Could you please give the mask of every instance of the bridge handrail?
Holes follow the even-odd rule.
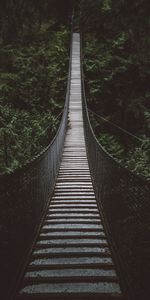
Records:
[[[121,166],[99,143],[93,131],[89,118],[85,93],[83,65],[82,63],[81,68],[83,107],[83,113],[85,137],[89,164],[98,205],[102,213],[102,216],[113,247],[114,253],[120,274],[122,285],[128,293],[132,299],[145,299],[143,296],[143,290],[149,289],[149,286],[145,284],[145,274],[149,274],[150,271],[147,263],[150,259],[150,254],[147,249],[150,249],[149,233],[150,223],[150,182],[146,180],[142,177]],[[145,253],[149,256],[145,260]],[[82,61],[82,51],[81,53],[81,63]]]
[[[71,59],[70,59],[66,97],[62,117],[57,133],[51,142],[43,151],[30,161],[24,165],[24,166],[9,174],[0,175],[0,250],[2,249],[2,253],[0,252],[1,258],[4,263],[3,272],[0,277],[4,277],[4,281],[7,281],[6,277],[8,276],[8,270],[5,271],[6,260],[10,259],[10,264],[14,261],[16,266],[12,266],[14,272],[11,277],[15,277],[15,271],[19,265],[21,259],[25,254],[31,243],[39,225],[40,220],[44,212],[54,188],[56,178],[59,168],[60,161],[63,148],[68,120],[69,97],[70,93],[71,67]],[[70,43],[70,58],[72,52],[72,46]],[[11,265],[9,268],[9,272],[11,272]]]

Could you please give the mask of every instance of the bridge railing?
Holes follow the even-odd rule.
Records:
[[[16,276],[15,272],[20,263],[21,259],[25,254],[31,244],[36,232],[43,214],[47,206],[54,187],[55,182],[59,167],[62,150],[63,148],[68,119],[68,112],[70,89],[71,67],[71,60],[70,62],[68,80],[66,98],[63,113],[58,131],[50,144],[36,157],[22,168],[21,168],[10,174],[0,176],[0,255],[1,263],[0,278],[3,278],[4,284],[1,279],[3,290],[8,289],[5,285],[6,284],[10,286],[12,278]]]
[[[105,150],[98,142],[95,136],[89,119],[84,86],[84,81],[83,64],[82,67],[82,85],[83,107],[84,128],[88,158],[94,187],[100,211],[102,212],[102,217],[111,242],[112,248],[124,290],[128,292],[129,299],[142,299],[147,300],[150,295],[150,288],[149,284],[150,272],[150,218],[150,183],[126,169],[120,166]]]

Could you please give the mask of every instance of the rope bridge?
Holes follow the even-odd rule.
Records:
[[[9,281],[13,288],[7,296],[16,300],[37,299],[123,299],[145,299],[149,293],[148,278],[150,270],[148,263],[150,244],[149,238],[150,218],[149,184],[139,177],[118,165],[105,151],[99,144],[95,137],[89,121],[84,89],[84,78],[80,57],[80,33],[73,33],[66,100],[60,127],[52,143],[45,149],[41,155],[21,169],[12,174],[0,177],[1,185],[0,189],[1,199],[0,203],[1,225],[0,231],[1,235],[2,253],[1,257],[7,257],[7,264],[3,264],[4,279],[8,277],[10,262],[11,268]],[[16,264],[21,267],[16,275],[12,285],[13,270]],[[21,265],[20,261],[22,256],[27,257]],[[14,293],[14,284],[17,276],[17,284]],[[18,261],[15,255],[19,248]],[[12,262],[14,258],[14,266]]]

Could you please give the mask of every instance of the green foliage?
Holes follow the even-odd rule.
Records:
[[[9,65],[5,65],[1,71],[0,90],[0,102],[10,105],[17,108],[34,109],[34,105],[39,110],[48,109],[55,110],[55,105],[57,109],[56,99],[59,99],[59,106],[62,106],[62,95],[64,99],[65,87],[64,82],[66,82],[68,55],[67,49],[68,33],[63,27],[61,31],[55,32],[51,34],[51,42],[43,42],[29,47],[11,48],[11,46],[4,47],[1,51],[4,62],[9,56]]]
[[[150,46],[149,29],[149,4],[148,0],[136,0],[130,1],[118,0],[114,1],[108,0],[95,1],[89,0],[81,0],[81,18],[80,22],[84,35],[84,61],[86,92],[88,105],[93,111],[133,133],[143,138],[144,142],[137,146],[132,144],[127,145],[128,139],[125,146],[122,144],[123,140],[119,135],[113,133],[109,130],[102,130],[103,125],[98,123],[96,119],[91,119],[95,133],[101,143],[109,153],[115,157],[119,162],[137,173],[149,178],[149,154],[150,143],[148,138],[150,131],[150,123],[149,102],[150,98],[149,87],[150,72],[149,71],[150,61],[149,44]]]
[[[86,46],[84,50],[85,56],[86,83],[89,104],[92,108],[96,106],[98,111],[105,116],[112,115],[113,119],[122,126],[135,132],[141,129],[144,124],[144,114],[148,107],[148,103],[147,90],[143,90],[144,77],[140,73],[138,65],[134,60],[134,57],[129,56],[128,58],[118,55],[116,52],[122,45],[124,39],[126,39],[124,35],[120,37],[112,42],[108,41],[100,44],[96,39],[88,35],[86,38]]]
[[[135,172],[140,175],[141,174],[147,178],[148,179],[150,179],[150,167],[149,169],[150,163],[150,139],[146,139],[141,145],[130,150],[127,157],[126,158],[125,163],[127,167],[128,167]]]
[[[125,151],[123,146],[119,143],[115,137],[111,135],[106,133],[103,133],[98,136],[99,143],[100,142],[110,155],[114,156],[120,163],[122,160],[123,155],[125,155]]]
[[[149,27],[148,0],[139,1],[135,0],[130,3],[127,1],[113,1],[105,0],[99,1],[81,0],[81,23],[84,34],[84,50],[87,97],[91,108],[96,110],[102,115],[111,117],[111,119],[123,127],[137,134],[148,134],[145,131],[145,114],[148,110],[149,104],[149,67],[150,63],[149,46],[150,42],[149,35]]]
[[[90,121],[92,125],[94,132],[99,142],[107,152],[109,154],[119,163],[124,167],[129,169],[137,174],[142,176],[149,180],[150,178],[150,139],[143,136],[139,139],[134,138],[134,136],[131,136],[115,127],[112,127],[112,124],[109,122],[104,122],[103,118],[98,118],[96,114],[90,113]],[[146,115],[149,121],[149,114]]]
[[[112,1],[110,0],[106,0],[102,2],[102,7],[101,8],[102,12],[107,13],[111,11],[111,9]]]
[[[2,21],[1,35],[0,64],[0,161],[0,173],[12,171],[23,165],[30,160],[46,147],[56,132],[58,125],[58,121],[56,117],[63,108],[65,98],[66,90],[68,67],[68,56],[69,34],[64,19],[69,18],[66,14],[61,17],[64,12],[59,12],[60,18],[56,19],[57,14],[55,10],[58,2],[54,5],[52,10],[49,15],[47,9],[51,7],[52,1],[45,0],[44,3],[39,0],[36,3],[32,1],[27,7],[25,2],[23,11],[23,2],[18,3],[6,1],[2,8],[0,17]],[[14,24],[12,36],[9,35],[10,24]],[[8,13],[8,23],[3,18],[3,12]],[[10,20],[10,12],[12,16]]]
[[[5,107],[0,107],[1,114],[0,119],[0,161],[1,173],[12,171],[16,168],[21,166],[26,163],[27,160],[31,160],[35,156],[41,151],[42,151],[43,147],[47,145],[54,135],[56,131],[58,124],[58,120],[49,112],[45,112],[41,113],[37,112],[28,112],[24,110],[16,109],[11,108],[7,106],[3,106]]]
[[[119,163],[125,167],[129,168],[132,171],[139,175],[143,175],[146,179],[150,179],[150,167],[149,169],[150,161],[150,139],[147,139],[142,142],[138,146],[134,146],[127,151],[126,150],[122,144],[116,139],[116,137],[107,133],[102,133],[97,136],[98,140],[100,143],[110,155],[114,157]]]
[[[147,110],[144,114],[145,122],[144,121],[145,129],[145,133],[148,133],[145,135],[150,136],[150,112],[148,111]]]
[[[30,43],[32,39],[38,40],[42,32],[45,27],[48,23],[48,30],[59,30],[61,25],[65,25],[66,26],[68,22],[68,18],[71,12],[71,8],[72,4],[70,0],[36,0],[38,1],[30,0],[25,1],[21,0],[12,1],[8,0],[0,0],[0,41],[6,44],[16,44],[18,40],[22,43]]]

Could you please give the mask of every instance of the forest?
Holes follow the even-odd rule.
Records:
[[[82,0],[77,8],[80,10],[80,22],[84,43],[84,64],[86,87],[86,95],[90,112],[91,121],[98,139],[108,152],[119,162],[133,171],[150,179],[149,165],[150,161],[150,103],[150,91],[149,87],[150,75],[150,20],[149,15],[150,3],[146,0],[133,0],[132,3],[127,0],[115,0],[117,1],[106,0],[98,1]],[[124,132],[127,131],[135,136],[131,137]],[[113,124],[124,129],[125,131],[116,128]],[[101,117],[106,118],[105,122]],[[121,140],[124,135],[124,141]]]
[[[150,0],[27,0],[0,0],[0,175],[1,179],[0,226],[1,253],[0,258],[1,295],[9,295],[17,278],[23,275],[18,273],[25,268],[27,252],[33,251],[33,244],[38,238],[42,223],[49,226],[50,218],[45,219],[47,208],[49,214],[49,201],[59,199],[67,202],[61,207],[52,208],[60,213],[50,226],[56,223],[53,237],[52,226],[44,231],[49,237],[44,236],[43,240],[50,241],[58,237],[56,233],[60,224],[60,233],[70,234],[68,228],[74,224],[68,219],[65,224],[71,224],[66,228],[59,218],[68,205],[67,201],[80,201],[80,192],[84,194],[82,202],[73,209],[84,213],[89,210],[87,199],[93,204],[96,195],[99,210],[102,210],[101,219],[95,220],[95,208],[92,207],[92,224],[89,237],[86,227],[81,228],[78,223],[73,233],[79,228],[79,239],[83,242],[81,246],[85,258],[84,241],[80,232],[87,234],[87,240],[96,230],[96,240],[100,225],[100,239],[105,239],[101,225],[103,221],[107,231],[113,251],[116,238],[116,260],[121,258],[125,266],[124,273],[120,270],[120,274],[124,276],[123,282],[133,278],[129,283],[131,290],[134,282],[133,290],[149,291],[149,269],[150,245],[149,241],[150,227],[149,201],[150,159],[150,92],[149,88],[150,76],[150,20],[149,16],[150,6]],[[56,137],[55,147],[48,147],[56,134],[61,121],[66,95],[68,76],[72,27],[73,19],[73,30],[81,33],[82,56],[80,60],[83,64],[85,89],[89,118],[96,137],[96,141],[88,124],[92,138],[88,141],[90,145],[87,150],[93,154],[86,159],[83,138],[80,143],[77,157],[67,155],[66,170],[64,164],[60,172],[61,177],[56,180],[64,139],[60,144]],[[102,257],[107,260],[109,244],[96,242],[97,247],[102,246]],[[59,192],[54,199],[54,186],[56,182],[61,186],[63,192]],[[64,249],[69,257],[74,257],[72,252],[67,252],[67,242],[59,253],[62,257]],[[61,126],[60,137],[66,127],[70,129],[67,122],[69,118],[65,114],[65,127]],[[59,248],[61,244],[53,243],[51,248]],[[88,215],[87,220],[82,220],[89,226],[91,221]],[[76,147],[74,136],[70,148]],[[89,192],[92,186],[91,176],[95,190]],[[83,151],[83,171],[81,160]],[[77,239],[76,233],[70,235]],[[99,256],[97,249],[94,255]],[[90,173],[87,168],[89,161]],[[76,154],[76,148],[71,151]],[[82,129],[79,123],[78,130]],[[68,207],[69,214],[72,208]],[[72,186],[76,191],[71,191]],[[66,240],[64,235],[61,240]],[[75,187],[71,181],[75,181]],[[92,229],[93,223],[96,229]]]
[[[133,0],[131,4],[128,0],[94,0],[79,0],[74,2],[76,21],[82,33],[83,41],[83,52],[86,92],[91,122],[98,140],[106,150],[111,155],[122,165],[149,179],[150,141],[149,137],[150,127],[150,113],[149,109],[150,93],[149,88],[150,66],[150,55],[149,48],[150,44],[149,29],[150,24],[149,13],[149,0]],[[59,1],[49,0],[27,1],[3,0],[0,4],[0,42],[1,46],[0,53],[0,173],[9,173],[29,161],[43,150],[55,134],[58,127],[65,97],[69,57],[70,25],[70,19],[73,1]],[[130,139],[127,132],[131,133],[132,137]],[[117,130],[115,125],[119,126]]]
[[[7,0],[0,2],[0,100],[0,173],[8,173],[25,164],[42,151],[49,143],[56,132],[60,120],[59,115],[62,111],[65,98],[69,56],[69,43],[70,39],[69,28],[69,23],[70,7],[67,1],[50,1],[46,0],[30,1],[11,1]]]

